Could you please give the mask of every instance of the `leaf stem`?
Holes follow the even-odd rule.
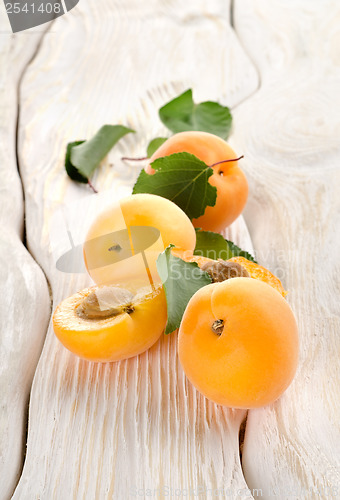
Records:
[[[142,161],[147,160],[150,158],[148,157],[142,157],[136,158],[126,157],[122,157],[121,160],[124,161]]]
[[[217,165],[224,163],[230,162],[237,161],[245,157],[243,156],[245,155],[241,155],[240,157],[233,159],[229,159],[220,161],[215,163],[209,166],[211,167],[211,168]]]
[[[93,185],[91,181],[90,180],[89,178],[88,181],[88,185],[92,190],[93,192],[97,194],[98,192],[94,186]]]

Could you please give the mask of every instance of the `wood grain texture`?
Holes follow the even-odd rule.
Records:
[[[259,70],[261,82],[260,90],[236,110],[233,145],[245,155],[244,165],[249,179],[251,196],[246,212],[246,217],[258,259],[280,275],[290,292],[288,299],[297,315],[300,332],[300,364],[295,381],[283,397],[271,407],[249,412],[243,451],[243,468],[249,488],[261,488],[263,498],[338,498],[340,479],[339,336],[339,293],[340,199],[339,194],[340,70],[339,51],[340,29],[340,9],[337,1],[315,2],[272,2],[239,0],[236,4],[234,20],[237,34]]]
[[[50,311],[50,300],[46,280],[41,270],[22,244],[24,221],[22,186],[19,178],[16,157],[16,123],[18,103],[18,90],[21,74],[37,47],[41,34],[33,35],[28,38],[19,40],[6,32],[10,27],[2,3],[0,9],[0,63],[1,67],[0,80],[0,176],[1,180],[0,197],[0,222],[1,226],[0,251],[1,298],[0,305],[0,384],[1,404],[0,421],[0,499],[7,499],[14,491],[23,466],[23,456],[26,439],[28,401],[32,380],[45,337]]]
[[[22,86],[19,143],[19,156],[25,193],[28,248],[43,268],[51,284],[54,307],[65,297],[87,285],[90,280],[84,275],[66,275],[56,270],[54,253],[49,243],[50,232],[55,242],[55,211],[75,200],[80,202],[72,212],[73,219],[84,225],[93,214],[83,208],[92,196],[86,186],[76,185],[66,177],[63,167],[65,145],[70,140],[88,138],[104,123],[124,123],[139,131],[136,135],[124,138],[95,175],[92,183],[110,197],[116,198],[130,190],[140,168],[120,161],[121,155],[138,156],[144,153],[149,138],[165,133],[157,116],[157,107],[188,87],[194,87],[197,99],[217,99],[227,104],[236,105],[255,91],[258,84],[257,73],[242,49],[230,27],[228,3],[220,1],[204,2],[153,1],[145,4],[130,2],[107,1],[99,6],[97,1],[82,2],[66,16],[56,20],[51,31],[47,33],[33,62],[26,71]],[[27,452],[23,473],[13,499],[45,498],[121,499],[146,494],[146,488],[212,489],[221,488],[231,491],[235,498],[251,498],[240,465],[238,433],[245,412],[222,408],[201,397],[185,379],[176,355],[176,335],[166,336],[145,354],[123,362],[103,365],[81,361],[63,348],[49,329],[43,351],[34,379],[30,404]],[[251,251],[251,241],[241,218],[227,235]],[[65,235],[65,228],[59,235],[62,240]]]

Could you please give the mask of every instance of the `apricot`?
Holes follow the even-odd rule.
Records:
[[[196,237],[195,230],[189,218],[176,204],[162,197],[151,194],[136,194],[125,198],[114,204],[105,210],[96,217],[88,231],[83,248],[85,264],[90,275],[97,285],[139,281],[140,286],[160,282],[156,267],[156,261],[158,256],[170,243],[174,245],[176,254],[180,256],[184,251],[193,251],[196,243]]]
[[[187,152],[194,155],[213,168],[213,174],[209,179],[210,184],[217,188],[217,198],[215,206],[207,206],[203,215],[193,221],[194,226],[207,230],[219,232],[231,224],[241,213],[246,203],[248,194],[248,185],[246,177],[239,167],[237,161],[215,164],[224,160],[229,160],[236,159],[237,155],[233,150],[224,140],[219,137],[209,133],[197,131],[178,132],[161,145],[151,157],[145,171],[150,174],[154,173],[151,163],[158,158],[181,152]]]
[[[275,288],[284,298],[288,293],[284,288],[280,280],[266,268],[243,257],[239,256],[230,259],[229,258],[229,262],[237,263],[243,267],[249,274],[251,278],[257,279],[262,281],[270,285]]]
[[[179,359],[188,378],[199,391],[209,399],[219,404],[235,408],[257,408],[274,402],[286,389],[292,381],[297,368],[298,358],[298,329],[294,315],[288,303],[277,290],[260,280],[242,277],[239,277],[205,286],[196,292],[190,300],[184,313],[178,336]]]
[[[56,309],[53,316],[53,327],[56,335],[65,347],[78,356],[88,360],[100,362],[110,362],[132,357],[145,351],[157,341],[165,327],[167,319],[166,299],[162,286],[153,289],[149,287],[138,289],[132,286],[127,289],[118,284],[113,286],[92,287],[83,290],[64,300]]]
[[[234,277],[249,277],[260,280],[268,284],[274,288],[284,297],[289,293],[284,288],[280,280],[266,268],[241,256],[232,257],[226,261],[220,259],[216,260],[203,256],[197,255],[193,255],[189,252],[182,254],[182,258],[188,262],[196,262],[202,270],[206,271],[211,277],[213,282],[217,282]]]

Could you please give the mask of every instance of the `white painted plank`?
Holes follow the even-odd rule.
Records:
[[[37,56],[25,75],[22,91],[19,152],[26,197],[28,242],[30,250],[46,272],[52,287],[54,304],[87,284],[89,279],[83,275],[70,276],[57,272],[49,242],[50,223],[56,209],[68,202],[90,196],[87,187],[73,184],[65,175],[63,165],[65,146],[68,141],[88,137],[104,123],[124,123],[138,130],[138,135],[125,138],[109,158],[115,166],[103,165],[92,181],[100,191],[114,187],[116,196],[131,187],[139,169],[119,161],[122,154],[137,155],[144,153],[148,138],[164,133],[157,116],[157,108],[180,91],[192,86],[198,99],[217,99],[228,104],[236,104],[255,91],[258,83],[256,73],[230,29],[228,3],[217,1],[207,2],[150,2],[146,5],[130,1],[122,6],[117,0],[98,5],[98,1],[82,2],[66,16],[55,21],[52,32],[46,35]],[[33,383],[30,409],[27,454],[24,469],[13,499],[108,498],[126,498],[138,488],[229,488],[235,498],[250,498],[240,465],[238,435],[245,412],[226,409],[212,404],[199,395],[185,379],[176,356],[176,335],[163,338],[145,354],[123,362],[100,365],[79,360],[60,345],[50,327]],[[241,218],[231,236],[244,246],[251,244]],[[89,218],[84,211],[79,213],[79,223]]]
[[[339,195],[340,65],[338,54],[340,35],[340,9],[337,1],[315,2],[299,1],[293,2],[236,1],[235,26],[243,45],[259,69],[262,86],[258,93],[239,107],[235,114],[234,146],[245,155],[244,165],[250,182],[250,198],[246,212],[246,218],[259,260],[279,274],[290,291],[288,298],[298,318],[300,333],[300,365],[294,382],[283,398],[270,407],[249,412],[243,451],[243,468],[249,488],[261,488],[263,498],[336,498],[339,493],[340,477],[339,336],[340,324],[338,302],[339,279],[340,211]]]
[[[34,53],[41,35],[12,36],[3,3],[0,4],[0,64],[1,68],[0,81],[0,176],[1,180],[0,213],[1,232],[0,241],[0,266],[1,288],[0,315],[0,387],[1,401],[0,424],[0,497],[5,500],[9,498],[15,489],[23,465],[26,437],[28,400],[33,376],[45,336],[50,312],[50,303],[49,294],[45,278],[41,270],[26,250],[22,242],[24,219],[22,188],[17,168],[15,145],[17,108],[18,104],[17,95],[21,73]]]

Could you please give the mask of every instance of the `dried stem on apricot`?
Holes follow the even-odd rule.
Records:
[[[219,320],[215,320],[211,327],[213,332],[219,336],[223,333],[224,327],[224,320],[218,319]]]

